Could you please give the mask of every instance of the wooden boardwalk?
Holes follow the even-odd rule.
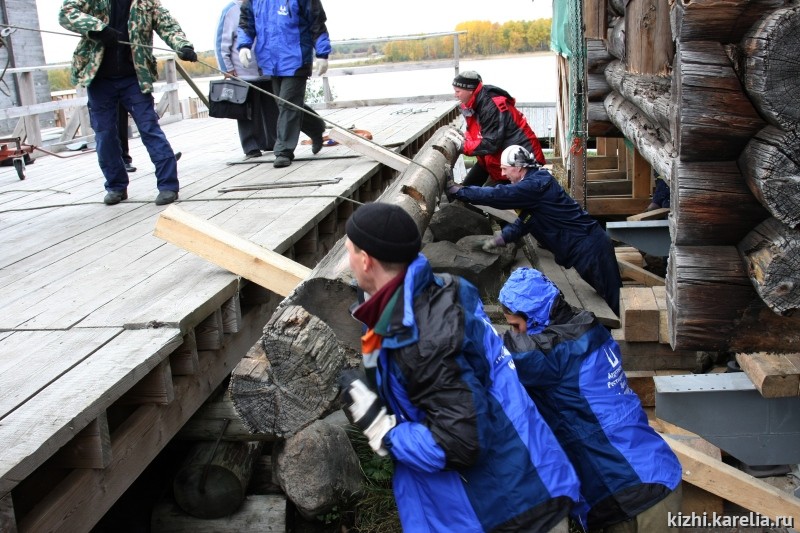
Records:
[[[19,181],[13,167],[0,168],[0,461],[0,531],[88,531],[226,377],[245,352],[255,342],[279,297],[151,235],[161,208],[152,203],[157,193],[153,168],[139,139],[130,141],[137,172],[132,174],[128,200],[116,206],[103,206],[103,180],[94,153],[69,158],[43,157],[27,168],[27,180]],[[234,120],[198,119],[169,124],[164,129],[174,149],[184,154],[179,163],[180,208],[311,267],[343,236],[343,225],[356,201],[370,201],[377,197],[397,173],[342,146],[326,147],[315,157],[307,144],[298,146],[296,157],[309,159],[278,170],[270,164],[227,164],[243,160]],[[456,118],[455,101],[322,110],[321,114],[337,125],[370,131],[379,145],[397,145],[400,152],[412,157],[436,129]],[[285,183],[287,187],[220,193],[223,187]],[[331,180],[337,183],[297,187],[304,180]]]

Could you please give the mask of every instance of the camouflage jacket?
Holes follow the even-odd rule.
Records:
[[[132,45],[134,65],[136,70],[140,88],[143,93],[150,93],[157,78],[157,63],[151,48],[135,45],[139,44],[153,46],[153,30],[157,33],[163,41],[176,51],[185,46],[192,46],[177,22],[161,4],[160,0],[132,0],[128,25],[128,31]],[[83,35],[73,55],[71,75],[74,85],[88,86],[96,75],[102,61],[104,50],[102,43],[89,37],[89,31],[100,31],[106,27],[110,10],[109,0],[64,0],[59,15],[59,22],[62,27]]]

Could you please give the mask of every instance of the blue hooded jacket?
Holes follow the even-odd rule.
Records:
[[[393,488],[404,532],[548,531],[567,515],[574,502],[579,500],[578,481],[574,471],[556,439],[519,382],[511,357],[483,310],[478,291],[468,281],[451,276],[435,277],[426,258],[420,254],[410,265],[402,283],[385,307],[373,331],[383,338],[377,360],[376,382],[380,397],[397,417],[397,425],[384,436],[384,444],[394,461]]]
[[[499,301],[509,309],[535,318],[535,328],[526,334],[509,331],[504,334],[505,345],[512,354],[521,381],[572,461],[581,482],[581,494],[589,507],[587,521],[590,529],[599,528],[630,519],[665,498],[681,482],[681,465],[669,446],[649,425],[638,397],[628,386],[618,345],[604,326],[589,312],[576,310],[567,304],[555,285],[535,269],[523,268],[513,272],[500,292]]]
[[[295,76],[306,77],[310,76],[314,56],[327,59],[331,51],[331,47],[326,25],[326,16],[320,0],[245,0],[241,7],[237,49],[252,48],[255,41],[254,56],[264,76],[274,76],[287,77]]]

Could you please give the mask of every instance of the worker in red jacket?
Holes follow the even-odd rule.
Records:
[[[489,180],[489,185],[509,182],[502,174],[500,167],[500,156],[505,148],[512,145],[522,146],[532,154],[539,165],[545,164],[545,158],[538,139],[524,116],[515,106],[515,99],[506,91],[498,87],[483,84],[480,75],[474,71],[465,71],[454,78],[453,85],[455,96],[460,102],[460,108],[466,122],[466,131],[463,137],[457,136],[453,139],[459,149],[465,155],[477,157],[477,164],[472,167],[465,178],[463,185],[483,185]]]

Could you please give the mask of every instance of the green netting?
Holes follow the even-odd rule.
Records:
[[[564,0],[553,0],[553,9],[550,46],[551,50],[567,58],[571,57],[570,34],[569,28],[570,12],[568,2]]]

